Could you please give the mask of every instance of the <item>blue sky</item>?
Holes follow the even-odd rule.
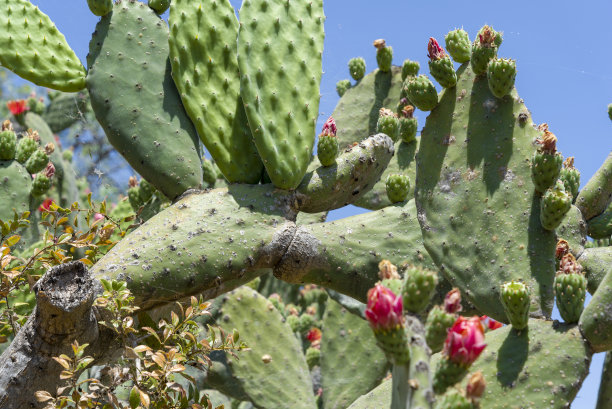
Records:
[[[338,100],[334,85],[338,80],[349,78],[346,64],[351,57],[361,56],[365,58],[369,72],[377,66],[372,41],[383,37],[394,50],[394,63],[399,65],[405,58],[420,61],[423,74],[427,71],[426,44],[431,35],[443,43],[444,36],[449,30],[462,27],[473,37],[482,25],[488,24],[505,33],[499,56],[517,60],[516,88],[530,110],[536,123],[547,122],[559,139],[558,148],[566,156],[574,156],[584,184],[599,167],[612,148],[612,123],[607,115],[607,105],[612,102],[612,54],[609,49],[612,42],[612,2],[603,0],[585,2],[567,1],[517,1],[509,2],[443,1],[415,2],[407,0],[329,0],[325,3],[326,31],[319,125],[329,116]],[[30,0],[50,16],[84,63],[89,40],[98,18],[89,13],[85,0]],[[603,358],[600,353],[594,359],[591,372],[572,407],[578,409],[594,408]],[[350,207],[334,213],[335,218],[362,212],[360,209]],[[420,127],[424,124],[426,115],[418,112]],[[238,9],[242,1],[230,0]]]

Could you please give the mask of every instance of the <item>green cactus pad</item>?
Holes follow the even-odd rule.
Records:
[[[321,342],[321,370],[324,408],[339,409],[345,408],[358,397],[368,392],[378,385],[387,372],[389,366],[383,353],[376,345],[376,341],[371,329],[366,321],[343,308],[336,301],[328,301],[322,327],[323,336]],[[365,366],[368,370],[364,371]]]
[[[364,77],[366,70],[366,64],[364,59],[360,57],[351,59],[348,63],[349,72],[351,76],[355,81],[359,81]]]
[[[115,4],[114,11],[101,19],[90,42],[89,67],[87,82],[93,109],[110,142],[128,161],[132,167],[171,200],[191,188],[199,188],[202,184],[202,175],[198,136],[183,107],[171,76],[168,43],[168,26],[154,12],[143,3],[131,0],[123,0]]]
[[[369,187],[379,179],[394,154],[393,144],[390,138],[383,134],[379,134],[370,137],[358,144],[345,150],[337,159],[334,165],[316,168],[308,172],[304,177],[302,182],[296,189],[297,206],[300,211],[314,213],[335,209],[347,205],[360,198],[363,193],[367,192]]]
[[[339,96],[339,97],[343,97],[347,90],[351,89],[351,84],[349,80],[348,79],[344,79],[337,82],[336,86],[336,90]]]
[[[597,289],[594,293],[592,298],[580,317],[579,323],[582,333],[589,343],[594,352],[612,351],[612,314],[610,314],[610,308],[612,304],[612,268],[610,263],[606,267],[607,272]],[[610,252],[610,247],[607,251]]]
[[[202,141],[225,176],[230,183],[257,183],[261,176],[263,165],[255,147],[240,94],[240,78],[238,72],[237,47],[238,24],[233,7],[228,0],[175,0],[170,11],[170,60],[172,64],[172,75],[188,114],[195,125]]]
[[[103,16],[111,12],[113,8],[113,0],[87,0],[88,7],[93,14],[97,16]]]
[[[589,236],[595,239],[602,239],[609,238],[612,234],[612,200],[604,212],[597,216],[591,219],[587,222],[588,226],[588,232]]]
[[[548,189],[545,194],[544,194],[540,203],[540,218],[542,226],[544,229],[552,231],[562,223],[564,217],[570,209],[572,200],[570,195],[566,193],[561,182],[557,182],[555,188]]]
[[[612,151],[601,166],[587,183],[580,191],[575,201],[576,206],[580,209],[584,217],[587,221],[600,214],[604,211],[612,199]]]
[[[0,161],[10,161],[15,158],[17,142],[16,135],[12,130],[6,130],[0,132]]]
[[[268,0],[262,1],[244,0],[240,12],[240,27],[238,41],[238,60],[241,77],[241,93],[250,125],[258,151],[270,178],[276,187],[283,189],[294,189],[300,184],[310,161],[315,139],[315,124],[318,114],[324,32],[323,0],[304,2],[288,2],[281,0]]]
[[[395,143],[395,154],[387,167],[381,176],[379,181],[362,197],[353,203],[356,205],[371,210],[379,210],[392,204],[388,197],[386,190],[386,181],[388,176],[392,174],[396,174],[400,173],[407,176],[413,181],[416,179],[416,170],[415,157],[418,147],[420,138],[410,143],[400,142]],[[409,199],[413,197],[414,188],[413,184],[410,184],[410,190],[408,194]]]
[[[612,353],[606,353],[603,369],[600,378],[600,383],[598,396],[597,405],[595,409],[609,409],[612,405]],[[612,120],[612,108],[610,116]]]
[[[498,99],[510,94],[514,86],[516,75],[516,61],[509,59],[504,59],[498,58],[490,61],[487,68],[487,77],[489,86],[491,91]]]
[[[457,29],[449,32],[445,37],[445,44],[448,52],[455,62],[462,63],[468,62],[470,60],[472,47],[468,34],[464,29]]]
[[[423,111],[432,111],[438,104],[438,94],[433,83],[424,75],[412,78],[408,78],[407,83],[405,86],[408,97],[415,107]]]
[[[420,64],[416,61],[413,61],[409,59],[407,59],[403,62],[402,67],[401,75],[402,81],[405,81],[407,77],[412,76],[417,76],[420,68]]]
[[[430,73],[442,87],[446,88],[455,87],[457,79],[453,64],[450,58],[447,56],[437,60],[430,61],[429,64]]]
[[[23,165],[15,161],[0,161],[0,202],[7,205],[0,206],[0,219],[6,222],[13,219],[15,210],[19,214],[30,210],[30,191],[32,183],[32,178]]]
[[[592,248],[585,248],[583,252],[580,255],[578,261],[583,267],[587,281],[587,288],[590,294],[594,294],[597,289],[604,278],[609,268],[612,264],[612,247],[606,246],[608,247]]]
[[[48,125],[52,132],[56,133],[60,132],[74,124],[82,118],[89,107],[89,95],[85,92],[77,93],[62,93],[53,99],[46,108],[45,112],[41,115],[43,119]]]
[[[386,179],[386,187],[387,197],[391,203],[396,203],[405,201],[408,199],[408,195],[410,191],[410,179],[408,176],[401,174],[390,174]]]
[[[428,117],[421,138],[415,191],[425,246],[452,285],[459,287],[462,293],[481,313],[505,322],[505,313],[499,299],[499,291],[501,283],[522,279],[532,290],[531,314],[550,316],[553,304],[554,255],[556,240],[554,233],[544,230],[540,224],[540,198],[534,192],[529,161],[534,150],[533,141],[540,135],[533,127],[525,107],[516,95],[502,100],[496,99],[490,92],[486,78],[476,77],[467,63],[458,70],[459,81],[455,88],[445,90],[438,106]]]
[[[484,394],[480,401],[480,407],[490,409],[543,408],[563,409],[570,406],[588,373],[591,358],[591,354],[576,325],[567,325],[532,318],[529,322],[529,330],[518,332],[508,326],[486,333],[487,346],[469,372],[482,371],[487,384]],[[352,404],[348,409],[376,409],[389,407],[391,400],[391,381],[385,381],[378,387]],[[432,368],[440,358],[440,353],[432,357]],[[463,389],[463,385],[458,383],[457,387]]]
[[[393,67],[390,72],[385,73],[379,70],[367,75],[357,84],[346,92],[338,103],[331,116],[335,119],[337,127],[337,135],[340,149],[344,149],[348,145],[362,140],[376,133],[376,129],[380,108],[385,107],[394,107],[399,99],[402,86],[401,71],[400,67]]]
[[[219,176],[217,170],[218,169],[212,161],[203,157],[202,161],[203,177],[204,182],[210,187],[214,187],[218,177]]]
[[[248,282],[262,273],[260,266],[270,262],[267,245],[272,241],[277,230],[281,230],[286,216],[290,213],[287,195],[276,193],[272,185],[245,185],[235,184],[226,189],[217,189],[204,193],[188,195],[152,218],[119,243],[92,268],[92,274],[107,279],[129,279],[129,287],[136,297],[141,308],[146,309],[173,299],[179,294],[184,295],[187,288],[193,289],[193,293],[203,293],[208,299]],[[173,260],[180,257],[180,263]]]
[[[523,282],[513,281],[508,283],[503,284],[501,288],[501,301],[505,309],[508,320],[516,330],[521,330],[527,327],[530,303],[529,299],[530,295],[530,290]]]
[[[242,287],[224,296],[220,312],[221,319],[216,322],[228,332],[237,329],[241,337],[251,350],[238,353],[239,359],[228,358],[228,366],[233,376],[256,407],[271,409],[295,408],[300,409],[315,409],[316,405],[307,364],[301,346],[280,314],[264,296],[247,287]]]
[[[330,135],[320,135],[317,145],[317,156],[320,163],[324,166],[330,166],[336,163],[336,158],[338,155],[338,149],[339,149],[337,137]]]
[[[0,4],[0,26],[4,28],[0,33],[0,63],[21,77],[38,85],[62,91],[71,92],[78,91],[85,88],[85,70],[77,56],[67,43],[63,34],[59,32],[51,20],[28,0],[2,0]]]

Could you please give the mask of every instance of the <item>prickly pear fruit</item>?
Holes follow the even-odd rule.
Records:
[[[320,162],[323,166],[330,166],[335,164],[339,149],[338,143],[336,135],[337,131],[336,123],[332,117],[329,117],[324,125],[318,141],[317,150],[317,155]]]
[[[15,159],[19,162],[23,164],[27,161],[30,156],[36,151],[38,147],[38,143],[34,136],[36,134],[31,134],[33,135],[28,135],[20,139],[17,144],[16,151]]]
[[[407,199],[410,188],[410,181],[408,175],[398,174],[390,174],[386,180],[386,190],[388,198],[392,203],[396,203],[405,201]]]
[[[45,106],[42,99],[38,99],[34,97],[29,97],[27,100],[28,108],[29,106],[29,111],[33,112],[39,115],[42,115],[45,109]]]
[[[45,170],[37,174],[33,180],[30,192],[33,197],[39,197],[44,195],[48,191],[51,186],[51,179],[55,173],[55,167],[50,161],[45,169]]]
[[[402,290],[403,306],[405,310],[415,314],[423,311],[429,303],[435,291],[437,283],[437,273],[433,271],[427,270],[419,266],[408,265],[405,269],[404,274],[404,280]]]
[[[508,319],[514,329],[521,330],[527,327],[529,318],[530,294],[529,288],[523,283],[519,281],[511,281],[501,285],[501,300]]]
[[[402,141],[406,143],[410,143],[416,140],[416,136],[418,125],[417,118],[413,117],[414,107],[411,105],[407,105],[402,108],[400,113],[399,126],[399,135]]]
[[[484,26],[479,32],[475,41],[472,47],[471,65],[474,72],[477,75],[485,74],[490,60],[496,57],[498,48],[499,47],[496,43],[496,32],[490,26]]]
[[[580,172],[573,166],[574,162],[574,157],[568,157],[564,162],[563,167],[560,172],[559,178],[563,183],[566,191],[571,194],[572,198],[572,202],[577,198],[580,182]]]
[[[86,0],[90,10],[94,15],[102,17],[111,12],[113,7],[113,0]]]
[[[516,74],[516,61],[509,59],[497,58],[491,60],[488,65],[487,74],[489,88],[495,97],[502,98],[510,93],[514,86]]]
[[[141,179],[140,183],[139,185],[140,189],[139,193],[140,199],[143,203],[146,202],[151,199],[152,196],[155,191],[155,188],[148,182],[144,179]]]
[[[555,187],[547,190],[541,199],[540,208],[540,217],[542,228],[553,231],[560,225],[565,215],[571,209],[572,197],[565,190],[562,182],[558,181]]]
[[[432,76],[445,88],[450,88],[455,86],[457,82],[457,77],[452,62],[450,58],[439,44],[435,38],[430,37],[428,45],[429,68]]]
[[[425,75],[420,75],[417,77],[409,78],[407,79],[406,90],[410,101],[419,109],[423,111],[429,111],[435,108],[438,103],[438,95],[434,85]]]
[[[474,408],[470,400],[464,396],[461,392],[456,389],[451,389],[440,397],[437,398],[435,404],[434,409],[472,409]]]
[[[407,59],[403,62],[401,75],[402,81],[405,81],[407,77],[410,77],[417,76],[419,71],[420,67],[419,63],[417,61],[413,61],[409,59]]]
[[[536,191],[542,192],[554,185],[559,175],[562,166],[563,158],[556,150],[556,144],[557,138],[548,129],[547,124],[542,124],[539,128],[545,133],[537,142],[540,146],[534,154],[532,161],[532,179],[534,183]]]
[[[347,90],[351,88],[351,84],[349,80],[345,79],[346,80],[341,80],[337,82],[336,86],[336,90],[339,96],[342,97]]]
[[[493,42],[498,49],[501,45],[503,41],[503,33],[495,30],[491,27],[486,25],[479,30],[477,34],[477,39],[481,34],[485,34],[486,30],[488,29],[494,37]]]
[[[306,350],[306,361],[308,365],[309,369],[311,369],[314,367],[319,365],[321,352],[320,354],[320,348],[310,347]]]
[[[445,37],[445,42],[446,48],[453,60],[459,63],[464,63],[470,61],[472,46],[468,34],[465,30],[461,29],[457,29],[449,32]]]
[[[360,57],[356,57],[358,58],[353,58],[349,61],[348,65],[350,74],[352,78],[356,81],[360,80],[364,77],[366,70],[366,64],[364,59]]]
[[[68,149],[62,152],[62,159],[67,162],[72,162],[74,153],[72,150]]]
[[[426,330],[426,342],[434,354],[442,350],[447,334],[448,330],[453,324],[456,318],[455,314],[447,312],[442,308],[438,306],[434,306],[430,311],[427,317],[425,326]]]
[[[393,293],[392,291],[380,284],[376,284],[376,286],[368,291],[368,301],[365,315],[374,333],[378,345],[384,352],[389,360],[395,363],[404,364],[410,362],[410,351],[406,334],[404,330],[403,321],[403,316],[402,297]]]
[[[30,174],[34,174],[39,172],[43,170],[46,166],[49,161],[49,158],[43,149],[36,149],[32,154],[27,160],[25,164],[26,169]]]
[[[149,0],[148,2],[148,6],[152,9],[158,14],[162,14],[166,12],[170,5],[170,0]]]
[[[15,158],[17,141],[15,133],[9,127],[5,128],[3,124],[3,129],[0,133],[0,160],[12,160]],[[7,121],[9,125],[11,123]]]
[[[390,72],[392,64],[393,51],[391,47],[386,45],[385,39],[379,39],[375,40],[373,44],[376,49],[377,47],[377,54],[376,56],[379,69],[383,72]]]
[[[398,136],[399,120],[397,116],[394,112],[389,109],[385,108],[381,108],[379,111],[379,117],[377,123],[377,133],[383,133],[387,135],[395,142]]]
[[[576,323],[579,319],[584,307],[586,292],[587,281],[582,271],[582,268],[571,253],[567,253],[562,259],[560,263],[559,270],[556,275],[554,285],[557,306],[561,316],[566,323]]]

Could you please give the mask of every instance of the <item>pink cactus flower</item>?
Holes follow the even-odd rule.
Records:
[[[478,358],[486,346],[484,339],[484,328],[479,317],[475,316],[470,319],[459,316],[449,331],[444,346],[444,354],[454,363],[468,367]]]
[[[454,288],[450,291],[449,291],[445,297],[444,304],[444,308],[447,313],[454,314],[459,312],[462,310],[461,301],[461,294],[458,288]]]
[[[49,179],[53,177],[55,173],[55,168],[53,164],[54,163],[49,162],[46,168],[43,172],[44,175]]]
[[[7,106],[11,113],[15,116],[19,115],[28,110],[29,108],[26,100],[12,100],[7,103]]]
[[[432,61],[439,60],[445,57],[446,55],[445,51],[444,50],[439,44],[435,38],[431,37],[430,37],[428,45],[428,55],[427,55]]]
[[[379,330],[383,331],[390,330],[403,325],[403,319],[402,314],[403,310],[402,297],[396,295],[389,289],[380,284],[376,284],[374,288],[370,289],[367,294],[368,302],[365,314],[367,319],[374,330]]]
[[[337,127],[334,119],[330,116],[324,124],[322,130],[321,135],[328,136],[336,136],[337,132]]]

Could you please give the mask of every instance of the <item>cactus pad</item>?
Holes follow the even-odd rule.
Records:
[[[240,27],[238,41],[238,60],[241,76],[241,93],[245,106],[248,119],[258,151],[270,178],[276,187],[283,189],[294,189],[300,183],[310,161],[315,139],[315,123],[318,115],[324,30],[323,0],[304,2],[290,2],[279,0],[268,0],[262,1],[244,0],[240,12]]]

